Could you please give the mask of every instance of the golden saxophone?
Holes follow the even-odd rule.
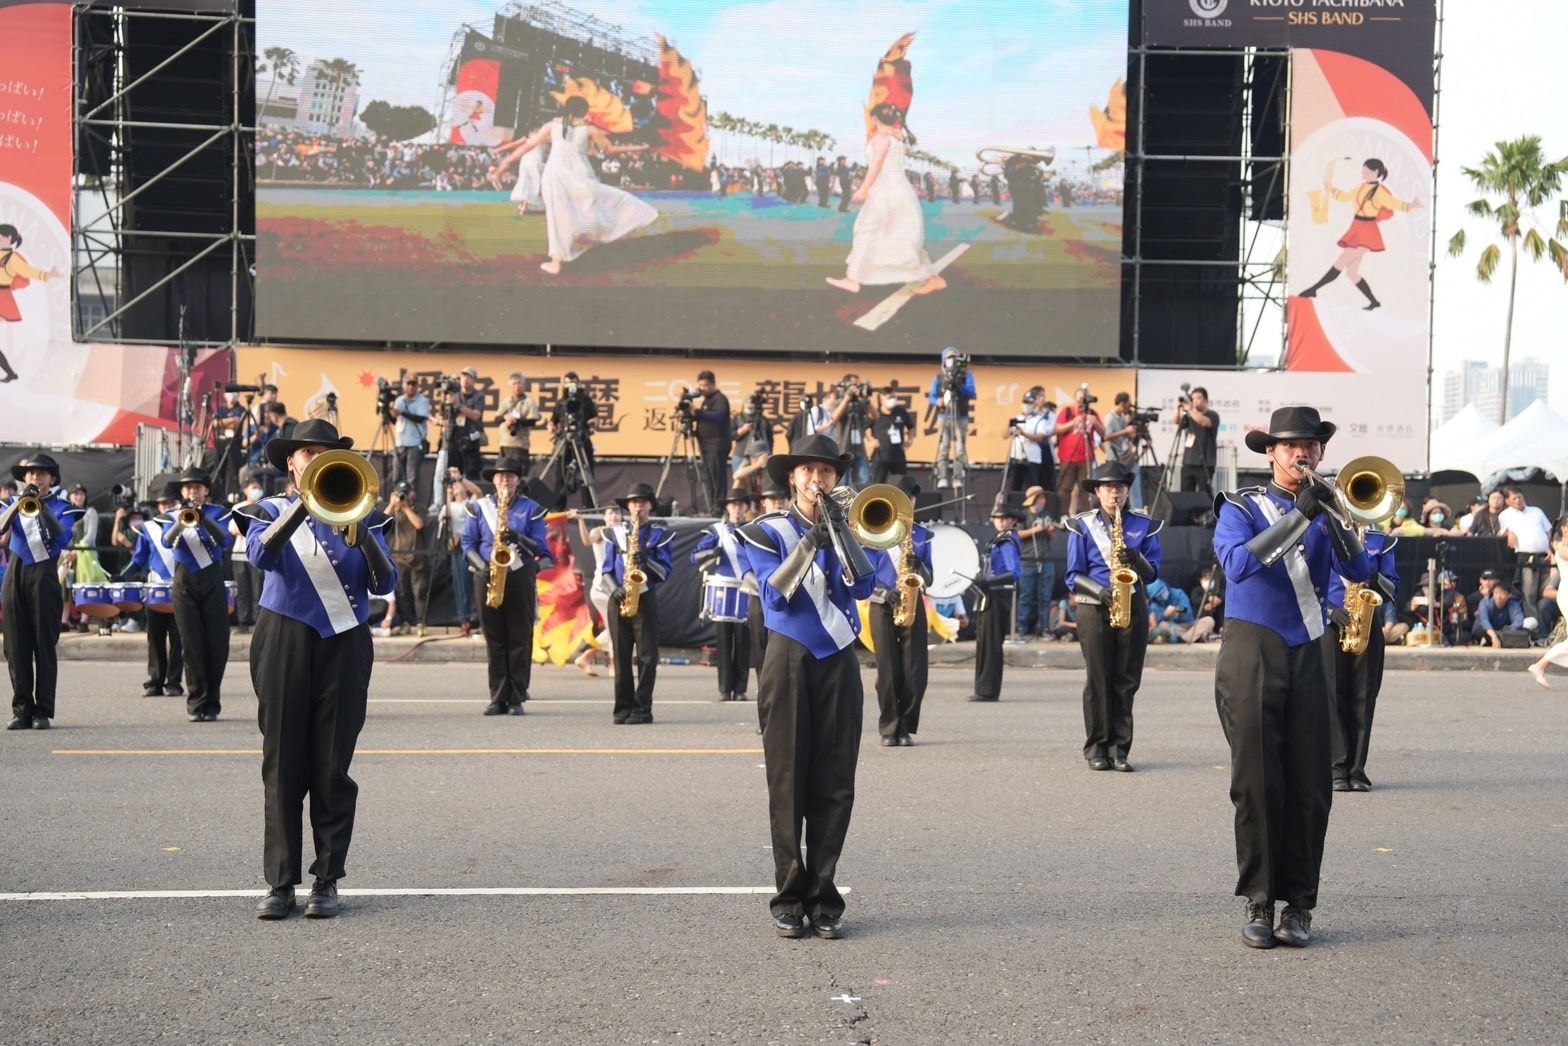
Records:
[[[634,520],[628,522],[627,533],[627,547],[625,551],[626,566],[622,588],[624,592],[620,605],[620,615],[624,618],[633,618],[638,615],[640,608],[640,596],[647,584],[647,577],[642,565],[642,555],[640,547],[640,524]]]
[[[1111,600],[1109,612],[1109,625],[1115,629],[1126,629],[1131,625],[1133,588],[1138,578],[1136,571],[1120,563],[1121,553],[1125,548],[1123,514],[1119,506],[1112,519],[1111,536],[1112,549],[1111,556]]]
[[[1384,600],[1380,593],[1362,583],[1347,582],[1345,586],[1344,607],[1348,619],[1340,630],[1340,650],[1356,656],[1364,653],[1369,645],[1371,630],[1375,625],[1377,613]]]
[[[508,521],[509,511],[514,495],[510,492],[499,499],[496,531],[487,581],[486,605],[491,608],[502,607],[505,595],[506,578],[516,554],[510,545],[511,534]]]
[[[901,561],[893,598],[893,624],[899,628],[909,628],[917,619],[917,615],[923,608],[923,592],[924,582],[918,569],[914,548],[914,532],[912,526],[900,544]]]

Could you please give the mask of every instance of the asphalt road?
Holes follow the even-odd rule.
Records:
[[[770,888],[771,865],[754,706],[711,703],[712,674],[697,668],[663,668],[653,727],[612,727],[606,680],[541,669],[527,717],[482,718],[482,665],[378,665],[355,773],[362,792],[342,918],[262,924],[250,912],[261,889],[259,739],[244,665],[232,666],[222,721],[188,725],[179,699],[142,699],[130,664],[69,663],[55,731],[0,735],[0,793],[6,797],[0,916],[0,1028],[6,1041],[913,1043],[1085,1041],[1561,1041],[1568,979],[1568,770],[1564,691],[1544,692],[1519,674],[1391,673],[1378,714],[1367,795],[1336,796],[1312,948],[1255,953],[1240,945],[1224,746],[1206,673],[1149,672],[1138,703],[1134,775],[1087,772],[1079,754],[1081,672],[1011,671],[1001,704],[966,705],[969,671],[938,668],[916,748],[879,749],[870,716],[841,883],[850,887],[846,941],[780,941],[768,926],[765,893],[651,893],[419,896],[427,888]],[[22,891],[247,890],[243,897],[15,900]]]

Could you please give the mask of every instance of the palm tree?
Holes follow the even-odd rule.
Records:
[[[265,63],[258,63],[257,73],[271,72],[272,79],[262,107],[263,113],[270,102],[277,83],[281,79],[291,86],[295,86],[299,65],[298,55],[292,50],[284,47],[269,47],[264,52]]]
[[[340,58],[333,58],[320,63],[318,72],[321,77],[336,85],[347,87],[360,85],[360,72],[356,64],[348,60]]]
[[[1486,154],[1478,168],[1462,168],[1462,172],[1483,195],[1465,207],[1472,216],[1493,219],[1509,251],[1510,279],[1502,364],[1502,398],[1500,423],[1506,423],[1513,321],[1520,245],[1531,260],[1540,261],[1547,254],[1568,282],[1568,249],[1561,240],[1568,240],[1568,201],[1559,200],[1562,178],[1568,174],[1568,157],[1552,163],[1543,158],[1540,136],[1526,135],[1512,141],[1501,141]],[[1490,284],[1501,260],[1502,248],[1495,242],[1482,249],[1476,268],[1478,281]],[[1555,204],[1559,215],[1551,234],[1543,236],[1533,210]],[[1457,258],[1466,248],[1466,231],[1460,228],[1449,241],[1448,253]]]

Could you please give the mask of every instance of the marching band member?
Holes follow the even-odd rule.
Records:
[[[761,675],[768,639],[759,587],[747,561],[747,581],[752,597],[749,602],[748,617],[751,645],[751,667],[756,674],[759,695],[761,686]],[[758,516],[786,511],[790,503],[790,493],[785,485],[769,479],[758,497],[760,510]],[[763,710],[759,702],[759,734],[762,733],[762,720]]]
[[[143,689],[145,697],[182,695],[183,649],[174,614],[154,610],[149,607],[147,613],[148,678]],[[164,543],[166,524],[160,520],[178,509],[179,501],[173,491],[167,490],[158,497],[156,514],[150,516],[141,527],[128,569],[145,573],[146,582],[172,586],[176,565],[173,550]]]
[[[1025,510],[1010,500],[1005,500],[993,509],[990,518],[997,532],[989,544],[982,577],[978,583],[980,595],[977,605],[975,688],[968,701],[993,702],[999,700],[1003,674],[1003,642],[1011,627],[1013,612],[1013,592],[1021,572],[1021,544],[1014,530],[1019,519],[1026,515]]]
[[[1131,477],[1126,467],[1114,462],[1098,468],[1093,477],[1080,481],[1083,489],[1098,501],[1100,507],[1071,518],[1066,583],[1076,605],[1079,642],[1087,672],[1083,701],[1086,741],[1083,751],[1090,770],[1133,771],[1127,760],[1133,736],[1132,704],[1140,683],[1149,635],[1147,584],[1156,577],[1162,560],[1158,533],[1164,524],[1127,508]],[[1117,569],[1131,569],[1137,577],[1132,583],[1129,619],[1125,627],[1112,626],[1113,572]],[[1121,523],[1121,546],[1114,542],[1113,521],[1119,512]]]
[[[495,493],[469,503],[471,514],[460,542],[476,581],[476,597],[481,587],[488,587],[493,569],[505,570],[500,606],[491,606],[488,598],[479,599],[481,625],[486,644],[490,701],[483,715],[523,715],[531,678],[539,561],[553,560],[549,548],[544,508],[519,490],[525,469],[517,458],[501,457],[493,467],[482,469],[481,477],[495,485]],[[502,569],[492,565],[501,504],[506,504],[507,541],[502,544],[511,550],[510,564]]]
[[[741,555],[738,530],[746,522],[751,501],[751,493],[736,488],[727,494],[722,503],[727,518],[713,524],[704,530],[690,558],[692,563],[703,568],[703,573],[740,580],[747,574]],[[750,670],[751,641],[749,624],[742,622],[715,621],[720,701],[742,701],[747,699],[747,681]]]
[[[256,908],[259,919],[283,919],[294,908],[294,885],[302,881],[302,803],[308,793],[316,857],[309,870],[316,879],[304,910],[307,917],[326,918],[338,914],[337,881],[343,877],[353,829],[358,788],[348,773],[365,714],[374,647],[368,622],[372,594],[385,597],[395,591],[396,575],[381,530],[388,520],[377,513],[359,524],[356,545],[348,545],[345,533],[309,517],[297,495],[266,498],[255,506],[247,532],[247,556],[264,574],[264,589],[250,651],[251,676],[259,700],[259,724],[263,735],[264,827],[264,872],[271,889]],[[311,419],[300,423],[292,438],[274,438],[265,451],[272,466],[289,475],[295,486],[312,459],[329,450],[351,448],[353,442],[325,420]]]
[[[182,506],[157,518],[163,532],[160,540],[173,554],[175,568],[171,588],[171,599],[185,661],[188,718],[192,722],[216,722],[221,710],[221,686],[229,655],[230,638],[223,561],[235,538],[228,528],[230,512],[207,501],[211,485],[210,476],[200,468],[190,468],[170,484],[170,491],[179,490]],[[196,524],[186,526],[180,516],[191,509],[196,511]]]
[[[673,568],[672,551],[675,531],[649,521],[654,506],[655,492],[645,483],[636,483],[626,497],[614,499],[629,516],[626,525],[609,529],[609,542],[602,570],[615,583],[609,603],[614,672],[615,700],[612,721],[617,724],[639,725],[652,723],[652,701],[659,657],[657,588],[669,579]],[[643,574],[640,585],[628,586],[629,558]]]
[[[1373,567],[1357,535],[1324,510],[1332,496],[1297,467],[1316,468],[1336,425],[1322,421],[1315,407],[1293,406],[1274,410],[1268,431],[1250,431],[1245,438],[1248,449],[1267,455],[1274,475],[1269,485],[1223,493],[1216,499],[1215,554],[1227,580],[1226,634],[1216,668],[1216,703],[1231,753],[1231,785],[1239,875],[1236,893],[1247,899],[1243,940],[1249,947],[1304,946],[1310,941],[1311,913],[1316,904],[1322,855],[1331,802],[1329,717],[1324,656],[1319,641],[1325,630],[1324,594],[1332,571],[1365,583]],[[1273,925],[1275,900],[1286,903],[1278,928]]]
[[[880,744],[885,747],[912,746],[912,735],[918,732],[920,710],[928,680],[928,629],[923,588],[931,582],[933,571],[929,529],[916,523],[913,528],[912,551],[922,586],[911,593],[915,611],[907,627],[898,627],[894,620],[903,560],[902,547],[867,552],[876,569],[876,586],[869,603],[870,625],[875,652]],[[898,486],[915,502],[921,489],[912,476],[898,476]]]
[[[1366,649],[1358,655],[1341,649],[1339,631],[1335,628],[1326,629],[1322,641],[1331,665],[1330,740],[1332,756],[1332,789],[1339,792],[1366,792],[1372,790],[1365,771],[1376,701],[1381,688],[1385,659],[1385,638],[1377,610],[1372,610],[1368,624]],[[1362,539],[1374,570],[1369,587],[1381,596],[1385,605],[1393,605],[1399,581],[1393,551],[1398,538],[1370,527]],[[1346,580],[1337,570],[1330,575],[1327,599],[1330,621],[1341,629],[1350,622],[1346,602]]]
[[[792,490],[791,508],[759,518],[741,529],[746,558],[757,576],[766,627],[770,632],[759,689],[777,892],[769,903],[776,934],[790,939],[805,936],[807,916],[819,938],[840,938],[844,900],[833,879],[850,820],[862,722],[863,693],[854,645],[860,627],[854,601],[869,597],[875,585],[874,570],[862,553],[852,583],[845,580],[822,504],[851,463],[830,437],[811,433],[793,442],[790,453],[770,458],[768,476]],[[861,551],[852,536],[847,536],[846,553]]]
[[[6,658],[13,689],[13,718],[8,725],[8,730],[49,729],[54,716],[58,672],[57,645],[65,599],[57,569],[58,558],[70,544],[72,526],[83,511],[71,505],[61,493],[59,464],[48,454],[27,456],[10,470],[14,479],[25,486],[19,495],[8,500],[0,514],[0,532],[8,535],[10,561],[0,593],[0,606]]]

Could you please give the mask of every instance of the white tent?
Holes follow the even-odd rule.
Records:
[[[1492,444],[1492,438],[1501,431],[1495,420],[1484,414],[1473,404],[1468,404],[1432,434],[1430,446],[1430,472],[1451,470],[1468,473],[1482,480],[1491,473],[1486,467],[1486,455]]]
[[[1484,471],[1476,474],[1482,478],[1500,470],[1533,467],[1551,472],[1559,483],[1568,484],[1568,421],[1541,400],[1536,400],[1503,427],[1484,440],[1482,460]]]

